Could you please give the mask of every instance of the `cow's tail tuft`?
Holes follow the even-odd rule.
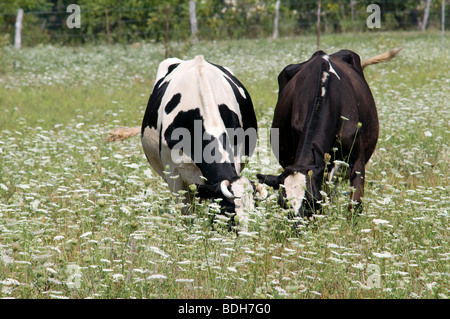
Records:
[[[403,48],[396,48],[384,53],[368,59],[363,62],[361,66],[363,70],[366,66],[372,65],[370,64],[375,64],[388,61],[395,57]]]
[[[106,138],[106,142],[122,141],[136,135],[141,132],[141,127],[127,128],[129,127],[117,127],[112,130],[108,133],[108,137]]]

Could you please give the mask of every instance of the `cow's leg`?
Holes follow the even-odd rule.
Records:
[[[351,196],[351,202],[348,207],[350,211],[354,210],[356,212],[362,210],[361,204],[362,198],[364,194],[365,172],[365,163],[364,154],[363,150],[359,150],[359,154],[351,168],[350,175],[350,186],[352,187]]]
[[[328,176],[328,183],[332,184],[332,186],[330,190],[329,191],[328,195],[332,203],[338,187],[340,183],[340,178],[341,180],[345,179],[349,179],[349,173],[350,169],[348,163],[341,161],[337,160],[333,162],[334,166]]]
[[[188,191],[182,192],[188,189],[180,174],[178,173],[177,169],[163,172],[165,174],[164,178],[167,183],[172,194],[177,194],[175,201],[177,205],[182,205],[181,210],[183,214],[190,214],[191,210],[191,197]]]

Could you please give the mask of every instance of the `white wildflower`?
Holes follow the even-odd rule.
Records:
[[[124,279],[124,275],[120,274],[116,273],[118,274],[115,274],[112,276],[114,281],[116,281],[116,282]]]
[[[125,206],[121,206],[120,209],[123,213],[129,216],[131,213],[130,208],[129,208]]]
[[[152,178],[153,176],[151,169],[148,168],[144,170],[144,175],[148,178]]]
[[[49,277],[47,280],[51,283],[56,285],[60,285],[63,283],[59,280],[54,278]]]
[[[227,267],[227,270],[233,272],[237,272],[236,268],[234,267]]]
[[[48,267],[47,266],[46,270],[51,273],[55,274],[59,273],[57,271],[52,268]]]
[[[147,276],[147,280],[162,279],[164,280],[167,279],[167,276],[160,274],[156,274],[152,275],[151,274],[148,278]]]
[[[433,283],[427,283],[426,286],[428,289],[428,290],[432,290],[437,283],[435,282],[431,282]]]
[[[383,224],[389,224],[389,221],[381,219],[374,219],[373,221],[376,225]]]
[[[381,204],[385,205],[389,204],[391,200],[391,196],[387,196],[382,200],[376,200]]]
[[[352,267],[360,270],[364,270],[364,265],[360,262],[357,264],[353,264]]]
[[[380,253],[373,252],[373,254],[375,257],[382,258],[392,258],[393,256],[392,254],[388,252]]]
[[[5,279],[7,280],[0,281],[0,284],[7,286],[14,285],[21,285],[21,283],[15,279],[9,278]]]
[[[331,260],[336,262],[339,263],[343,263],[346,261],[333,257],[328,257],[327,260]]]
[[[243,236],[254,237],[259,233],[255,232],[251,232],[241,231],[240,230],[239,235]]]
[[[88,232],[86,232],[81,235],[80,234],[80,238],[82,238],[92,235],[92,232],[90,231]]]
[[[194,279],[187,279],[179,278],[181,279],[176,279],[175,282],[181,282],[190,283],[194,282]]]
[[[14,259],[11,257],[1,252],[0,253],[0,260],[6,265],[11,263],[14,262]]]
[[[171,257],[170,256],[170,255],[166,253],[157,247],[153,246],[152,246],[148,248],[150,249],[150,250],[164,257],[165,258]]]
[[[278,286],[274,287],[274,289],[279,293],[277,294],[283,295],[287,295],[286,289],[285,291],[283,288],[282,288]]]
[[[137,169],[141,166],[135,163],[130,163],[132,164],[123,164],[123,166],[135,169]]]

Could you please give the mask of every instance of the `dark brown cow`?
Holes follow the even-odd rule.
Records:
[[[365,166],[375,149],[377,142],[379,129],[378,116],[374,100],[363,73],[363,67],[376,63],[386,61],[396,55],[399,49],[367,60],[361,65],[360,57],[354,51],[342,50],[329,56],[323,51],[316,52],[308,61],[299,64],[287,65],[279,75],[279,94],[271,129],[279,129],[279,145],[271,144],[284,171],[278,176],[258,174],[259,180],[277,189],[280,184],[284,184],[283,195],[292,206],[296,215],[310,217],[319,206],[319,202],[322,198],[322,186],[326,179],[331,181],[338,171],[348,167],[346,174],[352,187],[352,201],[359,208],[364,191]]]

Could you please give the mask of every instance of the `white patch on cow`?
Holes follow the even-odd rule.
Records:
[[[321,93],[321,97],[324,97],[326,93],[326,89],[324,85],[326,82],[329,76],[329,73],[325,71],[322,73],[321,84],[322,82]]]
[[[234,195],[237,199],[234,199],[235,207],[235,211],[239,221],[239,228],[243,231],[247,231],[248,227],[249,213],[254,210],[253,191],[253,187],[250,181],[246,177],[242,177],[235,181],[231,185],[231,190]]]
[[[330,72],[336,75],[336,76],[340,81],[340,77],[339,76],[332,66],[331,61],[328,55],[323,55],[322,58],[328,62],[329,68],[329,72]]]
[[[155,171],[161,176],[163,176],[163,172],[164,166],[159,155],[159,135],[158,131],[153,128],[147,126],[144,130],[141,140],[144,152],[150,164]]]
[[[296,173],[290,175],[285,178],[284,183],[286,195],[286,198],[289,202],[293,208],[295,213],[297,213],[301,205],[305,195],[306,183],[306,176],[300,173]]]
[[[329,76],[329,73],[325,71],[322,73],[321,83],[324,84],[325,84],[325,83]]]

